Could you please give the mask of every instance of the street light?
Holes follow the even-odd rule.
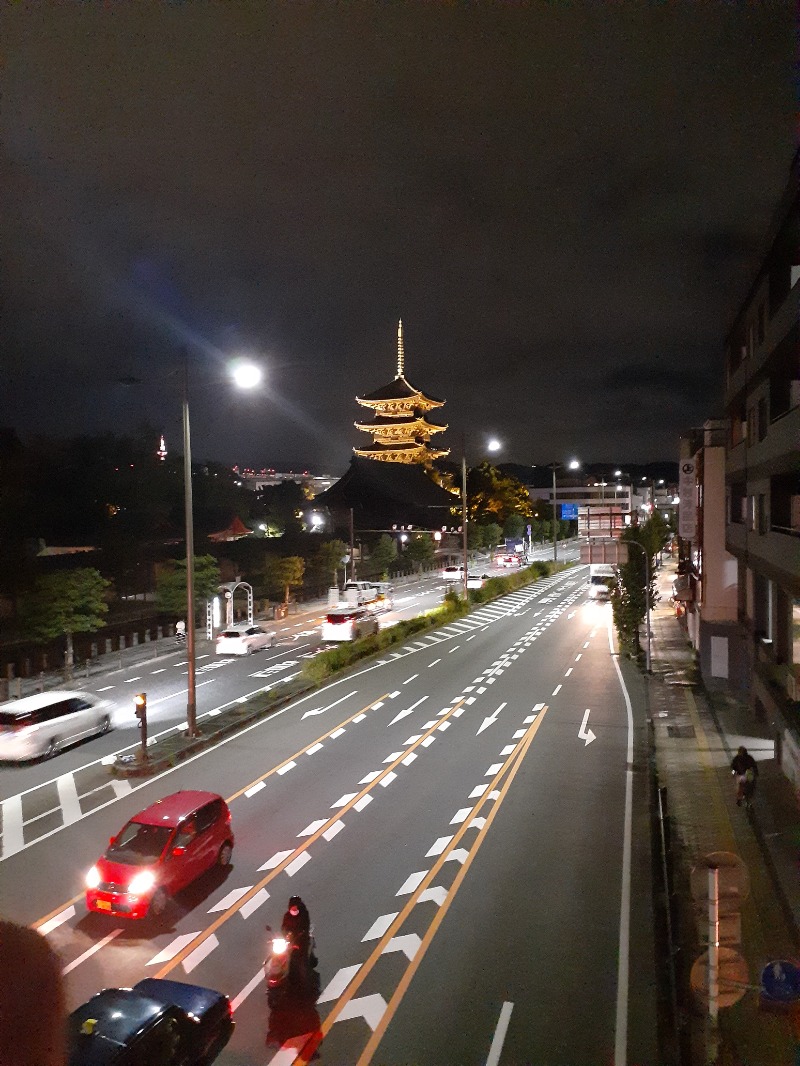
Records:
[[[462,516],[462,557],[463,579],[463,591],[464,599],[468,601],[468,521],[467,488],[466,443],[466,436],[462,431],[462,472],[461,504]],[[486,450],[490,452],[499,452],[502,448],[502,443],[496,438],[490,438],[486,443]]]
[[[565,464],[558,462],[548,464],[552,470],[552,488],[553,522],[552,534],[553,544],[553,559],[554,565],[557,564],[557,544],[558,540],[557,529],[558,522],[557,513],[557,489],[556,474],[557,470],[562,469]],[[577,459],[573,459],[567,465],[569,469],[574,470],[580,468],[580,463]]]
[[[195,599],[194,584],[194,549],[190,427],[188,395],[188,350],[183,348],[183,359],[182,422],[183,426],[185,535],[187,558],[187,649],[188,669],[187,692],[187,737],[198,737],[196,705]],[[253,388],[261,381],[262,373],[259,367],[242,361],[238,361],[230,367],[233,381],[239,388]]]

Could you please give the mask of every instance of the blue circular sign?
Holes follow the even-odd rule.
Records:
[[[792,1003],[800,1000],[800,968],[793,963],[785,960],[777,960],[767,964],[764,968],[761,975],[761,982],[762,994],[767,998],[773,1001],[783,1003]]]

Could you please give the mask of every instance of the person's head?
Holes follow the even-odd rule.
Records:
[[[747,754],[747,750],[745,746],[739,746],[738,750],[738,754],[741,755],[745,755]]]
[[[43,935],[32,929],[9,921],[0,920],[0,1063],[12,1063],[16,1066],[63,1066],[66,1061],[65,1044],[66,1010],[60,960]]]
[[[288,908],[291,915],[296,916],[300,913],[302,902],[300,897],[295,895],[290,898]]]

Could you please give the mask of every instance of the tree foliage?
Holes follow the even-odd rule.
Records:
[[[21,603],[21,619],[24,629],[32,639],[41,642],[64,636],[66,640],[65,663],[70,674],[73,663],[73,633],[94,632],[104,626],[108,607],[104,594],[110,584],[95,568],[80,568],[41,576],[36,581],[32,591],[23,596]]]
[[[305,560],[298,556],[284,556],[271,561],[267,574],[268,583],[271,588],[282,592],[285,605],[289,603],[290,588],[302,586],[305,570]]]
[[[390,534],[384,533],[379,538],[370,553],[368,561],[373,574],[387,575],[392,565],[397,559],[398,553],[396,540]]]
[[[343,566],[342,559],[350,553],[347,546],[341,539],[332,539],[321,544],[316,550],[312,559],[312,566],[317,572],[325,575],[325,581],[330,580],[333,585],[338,584],[338,570]]]
[[[495,522],[501,525],[513,514],[518,514],[527,519],[533,513],[530,497],[526,488],[520,481],[512,476],[506,475],[486,461],[476,467],[469,469],[467,476],[467,506],[469,519],[480,524]]]
[[[427,533],[413,535],[405,546],[404,553],[407,558],[411,561],[416,571],[420,570],[424,564],[432,562],[435,556],[435,550],[432,537]]]
[[[662,548],[668,531],[666,523],[660,515],[656,514],[640,525],[631,527],[622,534],[620,542],[628,545],[628,561],[618,568],[617,581],[611,595],[613,615],[622,652],[638,660],[642,653],[639,631],[649,606],[654,606],[658,598],[655,581],[655,557]],[[650,579],[648,585],[648,566]]]
[[[158,576],[156,584],[156,599],[160,612],[185,617],[187,610],[187,591],[186,587],[187,567],[187,560],[177,560],[161,571]],[[220,582],[220,571],[216,559],[211,555],[195,556],[194,575],[194,594],[196,613],[204,602],[214,597],[218,593]]]

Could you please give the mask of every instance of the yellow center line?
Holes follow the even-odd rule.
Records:
[[[257,784],[278,772],[281,768],[302,755],[317,744],[329,738],[333,733],[349,724],[361,714],[373,709],[376,704],[387,698],[388,692],[373,700],[324,734],[312,741],[293,755],[288,757],[265,773],[234,793],[225,800],[228,805]],[[32,928],[37,929],[69,907],[85,898],[85,893],[81,892],[55,908],[51,912],[32,923]]]
[[[478,812],[488,803],[492,792],[507,774],[500,796],[496,799],[483,827],[479,830],[468,856],[429,928],[415,957],[421,960],[468,869],[486,835],[494,817],[529,749],[548,707],[544,706],[523,739],[487,788],[483,796],[478,800],[458,831],[423,880],[411,895],[407,903],[388,928],[315,1034],[295,1061],[298,1066],[308,1066],[317,1048],[332,1027],[341,1012],[364,983],[388,944],[401,928],[414,909],[421,895],[439,875],[444,864],[468,831]],[[411,963],[390,1002],[391,1014],[395,1011],[419,963]],[[387,1008],[385,1024],[381,1021],[357,1065],[369,1061],[362,1056],[373,1053],[391,1018]]]
[[[386,699],[389,693],[385,693],[371,701],[325,733],[309,743],[257,778],[227,798],[226,802],[229,804],[259,783],[274,775],[282,768],[306,753],[311,748],[329,738],[334,732],[351,724],[356,717],[373,709],[376,704]]]
[[[464,703],[464,696],[458,702],[413,744],[409,746],[371,782],[355,795],[309,837],[306,841],[291,852],[265,877],[251,888],[216,919],[211,924],[207,929],[201,932],[154,975],[158,978],[163,978],[179,965],[198,947],[300,856],[322,837],[324,833],[381,783],[383,779],[399,765],[432,734]]]

